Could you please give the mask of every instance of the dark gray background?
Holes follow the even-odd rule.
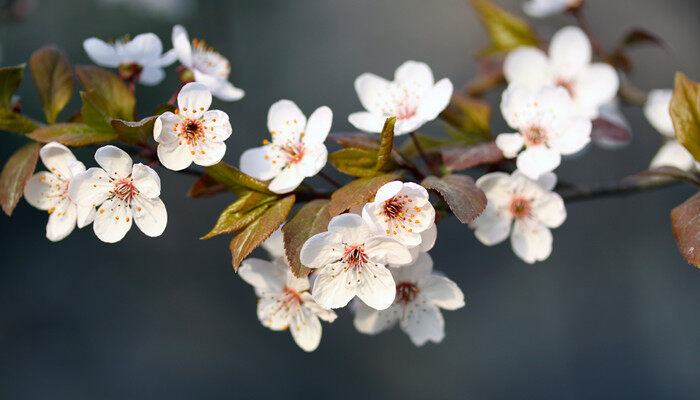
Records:
[[[694,192],[687,186],[620,199],[610,199],[571,204],[566,224],[554,231],[554,252],[547,261],[530,267],[515,257],[507,243],[490,249],[477,242],[469,229],[450,219],[441,224],[436,248],[431,252],[437,267],[457,282],[466,293],[467,307],[445,314],[447,335],[442,344],[415,348],[398,329],[373,338],[354,332],[350,314],[343,309],[337,322],[325,326],[319,350],[309,355],[296,348],[289,334],[265,330],[256,320],[254,292],[232,272],[227,236],[199,242],[232,196],[197,201],[184,197],[193,179],[159,169],[170,220],[163,236],[149,239],[135,228],[117,245],[102,244],[88,227],[53,245],[43,237],[47,215],[21,202],[12,218],[0,216],[0,395],[3,399],[288,398],[329,398],[582,399],[597,398],[700,399],[698,301],[700,297],[700,271],[681,260],[670,231],[668,212]],[[281,98],[291,98],[308,114],[320,104],[334,109],[334,131],[350,130],[346,115],[361,108],[351,84],[356,76],[368,70],[390,78],[395,67],[408,58],[429,62],[438,78],[449,77],[460,88],[475,72],[474,52],[487,42],[484,32],[464,0],[250,1],[200,1],[190,14],[177,18],[195,36],[204,39],[231,59],[235,84],[248,92],[242,102],[213,104],[229,113],[234,131],[225,160],[236,165],[241,152],[266,138],[265,119],[269,105]],[[34,49],[51,42],[60,46],[74,63],[88,63],[81,41],[92,35],[105,39],[152,30],[170,47],[171,21],[118,6],[100,7],[92,1],[39,1],[37,11],[19,24],[4,20],[0,33],[4,66],[26,61]],[[669,54],[653,47],[633,52],[637,66],[633,78],[642,88],[670,87],[674,71],[681,69],[697,80],[700,3],[694,0],[590,1],[589,17],[608,47],[630,26],[641,25],[665,38],[674,50]],[[557,172],[565,180],[588,183],[617,179],[645,169],[662,139],[645,121],[639,108],[624,109],[635,133],[633,144],[615,152],[593,148],[577,159],[567,160]],[[172,76],[158,88],[137,87],[142,114],[169,97],[177,84]],[[19,90],[26,111],[39,119],[41,112],[29,78]],[[0,152],[3,163],[25,139],[5,133]],[[573,22],[564,16],[537,22],[545,32]],[[91,151],[76,152],[88,166],[94,165]],[[518,0],[500,1],[520,13]],[[498,129],[505,127],[497,111],[493,121]],[[79,108],[74,97],[69,112]]]

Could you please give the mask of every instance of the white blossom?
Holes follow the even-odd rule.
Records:
[[[527,0],[523,6],[525,13],[532,17],[540,18],[562,13],[566,11],[580,6],[583,0]]]
[[[287,193],[299,186],[305,177],[315,176],[326,164],[328,152],[324,142],[330,130],[332,122],[332,112],[327,106],[318,107],[311,115],[308,120],[295,103],[289,100],[280,100],[272,105],[269,110],[267,124],[272,138],[271,142],[267,140],[263,141],[263,146],[245,151],[240,157],[240,168],[245,173],[261,180],[270,180],[269,189],[276,193]]]
[[[188,34],[184,27],[177,25],[173,27],[172,36],[172,42],[174,49],[181,64],[192,72],[194,76],[194,80],[207,86],[213,95],[218,98],[225,101],[235,101],[241,99],[244,95],[244,91],[234,86],[228,80],[230,72],[230,62],[223,56],[206,45],[204,41],[194,39],[190,42]]]
[[[501,105],[501,111],[508,125],[519,132],[498,134],[496,144],[507,159],[517,157],[517,168],[531,178],[536,179],[545,172],[553,171],[561,163],[561,155],[569,155],[578,152],[589,143],[592,125],[588,118],[575,114],[572,109],[571,100],[563,88],[550,86],[543,87],[536,92],[531,92],[528,88],[513,83],[503,94]]]
[[[273,232],[262,244],[262,246],[267,252],[273,260],[279,259],[281,258],[286,260],[285,255],[284,243],[282,227],[280,227]]]
[[[668,89],[656,89],[649,92],[648,99],[644,106],[644,114],[652,126],[665,137],[666,141],[659,150],[650,163],[650,168],[657,168],[663,166],[671,166],[686,171],[690,171],[694,169],[700,171],[700,164],[696,161],[691,153],[679,142],[675,139],[675,131],[669,110],[673,92]]]
[[[393,238],[408,247],[414,247],[420,245],[422,240],[421,234],[427,230],[434,224],[435,216],[435,211],[429,200],[429,195],[426,189],[420,185],[410,182],[392,181],[382,186],[377,192],[373,202],[368,203],[363,207],[362,214],[363,219],[372,227],[374,231]]]
[[[412,265],[399,268],[392,268],[391,272],[396,283],[396,296],[392,305],[384,310],[375,310],[360,302],[355,301],[355,312],[354,325],[358,331],[367,334],[376,334],[394,326],[398,322],[401,328],[416,346],[421,346],[430,341],[437,343],[441,342],[444,337],[444,320],[440,309],[455,310],[464,306],[464,295],[457,285],[449,279],[433,271],[433,261],[427,253],[422,253]]]
[[[515,171],[512,175],[500,172],[489,173],[478,179],[476,183],[485,193],[488,201],[486,210],[469,226],[474,229],[476,238],[484,244],[490,246],[502,242],[510,235],[512,248],[516,255],[528,263],[546,260],[551,255],[553,238],[550,229],[560,226],[566,218],[566,210],[562,198],[552,190],[556,184],[556,176],[552,173],[545,173],[536,181],[530,179],[519,171]]]
[[[24,196],[29,204],[41,210],[46,210],[50,214],[46,229],[46,237],[50,240],[55,242],[63,239],[73,231],[76,225],[81,228],[92,222],[95,217],[95,211],[93,207],[79,206],[69,197],[69,186],[72,180],[76,175],[85,171],[85,166],[77,160],[70,150],[62,144],[52,142],[43,146],[40,151],[40,157],[44,165],[49,171],[41,171],[34,174],[27,183],[24,190]]]
[[[136,35],[131,41],[127,37],[110,43],[94,37],[87,39],[83,42],[83,48],[94,63],[103,67],[117,68],[121,77],[125,79],[134,79],[143,84],[151,86],[160,83],[165,77],[164,67],[171,65],[176,60],[176,54],[172,50],[163,54],[163,47],[160,39],[153,32]]]
[[[256,294],[259,298],[257,309],[258,318],[263,326],[276,331],[289,329],[294,340],[300,348],[308,352],[315,350],[321,342],[322,328],[319,319],[329,322],[333,322],[337,316],[332,310],[325,309],[316,303],[308,291],[310,287],[308,277],[296,278],[285,263],[280,260],[273,262],[252,258],[244,260],[238,271],[241,278],[254,287]]]
[[[93,226],[96,236],[104,242],[113,243],[122,239],[131,227],[133,221],[145,235],[153,237],[161,235],[167,225],[167,213],[160,196],[161,186],[159,177],[153,169],[140,163],[133,165],[129,154],[114,146],[108,145],[98,149],[95,154],[95,159],[101,168],[94,167],[74,176],[69,187],[70,198],[80,206],[89,207],[98,207]]]
[[[212,100],[212,95],[205,85],[196,82],[192,82],[185,85],[178,94],[178,108],[175,113],[166,112],[158,117],[154,125],[154,139],[158,144],[157,152],[159,160],[166,168],[177,171],[186,168],[193,162],[198,165],[209,166],[216,164],[221,161],[226,151],[226,145],[224,141],[231,135],[232,130],[228,115],[224,112],[219,110],[209,110]]]
[[[312,291],[313,298],[322,306],[329,309],[343,307],[354,297],[358,296],[365,304],[376,309],[385,309],[393,303],[396,292],[396,287],[391,274],[386,267],[387,264],[405,265],[412,261],[411,254],[406,247],[389,237],[372,234],[372,229],[360,216],[353,214],[343,214],[333,218],[328,225],[328,231],[313,236],[306,241],[302,247],[300,258],[301,263],[310,268],[317,269],[317,274]]]
[[[435,83],[432,71],[426,63],[413,61],[407,61],[396,69],[394,78],[392,82],[371,73],[365,73],[356,78],[354,85],[359,99],[366,111],[352,113],[347,120],[358,129],[369,132],[381,132],[387,118],[396,117],[397,119],[394,129],[396,135],[402,135],[415,131],[427,122],[434,120],[448,105],[453,91],[453,86],[450,80],[445,78]]]
[[[538,48],[525,46],[517,48],[506,56],[503,68],[507,82],[527,86],[534,92],[545,86],[556,86],[563,87],[571,97],[574,113],[583,115],[590,119],[596,118],[599,114],[599,108],[613,99],[618,91],[619,79],[615,70],[611,65],[603,63],[591,63],[592,53],[590,41],[582,30],[576,27],[570,26],[560,30],[555,34],[550,43],[548,55]]]

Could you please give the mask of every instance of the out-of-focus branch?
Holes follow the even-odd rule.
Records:
[[[565,202],[572,202],[595,199],[613,197],[619,197],[654,190],[666,188],[680,183],[680,180],[669,178],[647,178],[643,179],[637,178],[628,178],[620,181],[604,183],[585,187],[580,187],[576,186],[572,187],[561,188],[558,192]]]

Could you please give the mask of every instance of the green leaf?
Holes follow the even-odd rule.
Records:
[[[34,172],[42,145],[40,143],[32,142],[17,150],[8,160],[0,173],[0,204],[4,212],[9,216],[11,215],[23,193],[26,184]]]
[[[672,210],[671,215],[671,221],[673,233],[680,251],[687,262],[697,267],[700,267],[700,192]]]
[[[353,148],[369,150],[379,150],[380,144],[375,135],[359,132],[351,132],[347,133],[331,133],[328,137],[328,139],[332,140],[346,148]]]
[[[335,191],[331,197],[331,203],[329,207],[330,214],[333,216],[337,215],[349,209],[354,206],[371,200],[375,195],[378,189],[385,184],[391,181],[399,179],[401,175],[397,172],[393,172],[372,177],[362,178],[355,180]]]
[[[76,74],[79,81],[86,92],[94,90],[96,94],[104,98],[105,102],[110,105],[110,117],[129,121],[133,120],[135,105],[135,99],[133,95],[119,77],[115,74],[98,67],[92,66],[76,66]]]
[[[188,192],[188,196],[194,198],[204,198],[212,196],[226,191],[228,189],[226,187],[207,174],[203,174],[195,181]]]
[[[469,144],[474,143],[491,140],[490,125],[491,108],[487,102],[459,94],[454,94],[448,107],[439,115],[455,129],[447,131],[453,139],[462,141]]]
[[[687,78],[682,72],[676,73],[673,95],[670,105],[670,113],[678,141],[693,155],[696,160],[700,161],[700,104],[699,93],[700,85]]]
[[[300,254],[302,246],[310,237],[318,233],[326,231],[331,218],[329,210],[330,204],[330,200],[318,199],[305,204],[282,228],[285,253],[286,258],[294,275],[297,277],[307,276],[310,270],[301,264],[300,258]]]
[[[479,56],[483,56],[495,53],[507,52],[521,46],[538,46],[538,38],[526,22],[522,19],[506,11],[490,0],[471,0],[472,5],[478,13],[481,21],[485,27],[491,40],[491,46],[479,52]]]
[[[232,264],[236,272],[238,267],[244,258],[248,256],[251,252],[265,240],[284,222],[292,207],[295,201],[295,195],[289,195],[273,203],[261,216],[235,236],[230,244],[230,248],[232,255]]]
[[[487,200],[483,191],[477,187],[472,178],[465,175],[451,174],[440,178],[433,176],[429,176],[421,183],[424,187],[437,190],[441,195],[460,222],[464,224],[471,222],[475,219],[482,213],[486,206]]]
[[[119,140],[127,144],[135,145],[136,144],[146,144],[152,135],[155,122],[158,116],[150,116],[152,117],[147,117],[137,122],[133,122],[117,119],[113,119],[109,122],[116,133]]]
[[[117,139],[116,134],[112,131],[99,131],[89,125],[82,123],[60,123],[39,128],[28,134],[28,137],[40,142],[47,143],[55,141],[68,146],[83,146],[92,144],[96,144],[113,141]]]
[[[275,194],[267,189],[267,184],[252,177],[242,172],[236,168],[228,165],[223,162],[219,162],[218,164],[205,168],[208,175],[218,182],[222,184],[230,191],[240,197],[250,190],[262,193],[274,195]]]
[[[396,117],[391,117],[386,120],[380,136],[380,147],[378,152],[377,161],[375,168],[378,171],[385,171],[390,170],[393,166],[392,159],[394,132],[394,128],[396,121]]]
[[[47,122],[54,123],[59,113],[66,105],[69,101],[74,91],[74,81],[69,62],[67,60],[58,49],[50,46],[39,49],[33,53],[29,61],[29,64],[34,81],[37,88]]]
[[[244,228],[261,216],[272,204],[270,202],[277,198],[272,196],[250,191],[241,197],[235,202],[228,206],[220,215],[214,227],[210,232],[200,239],[207,239],[220,234],[233,232]]]
[[[12,106],[11,101],[12,97],[18,88],[23,76],[25,64],[21,64],[14,67],[6,67],[0,68],[0,106],[3,107],[8,108]]]
[[[80,115],[80,121],[99,131],[111,131],[112,128],[109,121],[115,113],[112,109],[106,98],[100,95],[95,90],[91,90],[86,92],[81,91],[80,93],[82,104]]]
[[[373,176],[378,174],[376,168],[378,157],[378,151],[349,148],[342,149],[333,153],[328,156],[328,162],[332,164],[338,170],[349,175],[359,177],[364,177]]]
[[[40,124],[28,117],[16,112],[10,108],[0,107],[0,130],[3,130],[23,134],[31,132],[39,128]]]

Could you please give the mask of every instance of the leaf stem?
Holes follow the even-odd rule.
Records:
[[[605,53],[602,47],[598,38],[595,34],[587,18],[584,13],[584,8],[585,2],[579,6],[569,10],[576,20],[579,26],[584,32],[588,37],[594,54],[601,59],[605,59]]]
[[[441,176],[437,168],[430,161],[422,146],[419,141],[415,131],[410,133],[410,136],[413,142],[416,149],[428,168],[432,174],[436,176]]]

